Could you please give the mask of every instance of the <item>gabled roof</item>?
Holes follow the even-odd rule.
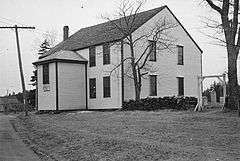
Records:
[[[48,56],[38,60],[39,61],[37,61],[32,64],[37,65],[42,64],[48,62],[62,62],[66,61],[64,62],[80,63],[87,63],[88,61],[79,54],[77,52],[73,51],[59,50],[61,51],[58,51]]]
[[[55,52],[61,50],[70,50],[72,51],[81,49],[86,48],[93,45],[96,45],[108,42],[113,42],[121,39],[124,38],[124,34],[118,30],[114,24],[121,24],[122,28],[124,28],[124,20],[125,19],[122,18],[114,20],[112,22],[108,21],[108,22],[103,23],[89,27],[83,28],[78,31],[71,36],[66,40],[62,42],[57,45],[44,55],[39,58],[42,58]],[[137,13],[135,17],[134,23],[132,31],[133,32],[158,13],[167,6],[163,6],[158,8],[157,8],[143,12]],[[133,17],[133,15],[130,16]]]
[[[64,41],[60,43],[54,47],[44,55],[40,56],[40,59],[61,50],[65,50],[74,51],[86,48],[90,46],[103,44],[104,43],[117,41],[122,39],[125,38],[124,33],[119,31],[119,29],[113,24],[118,24],[124,28],[124,23],[126,27],[126,25],[123,17],[122,18],[111,21],[110,21],[96,25],[84,28],[81,29]],[[163,6],[154,9],[138,13],[135,15],[133,15],[126,17],[131,19],[131,18],[135,17],[137,18],[133,21],[134,23],[133,27],[131,32],[133,32],[165,8],[167,8],[187,34],[202,54],[202,50],[179,21],[169,8],[167,6]]]

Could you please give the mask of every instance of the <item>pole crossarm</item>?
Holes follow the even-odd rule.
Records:
[[[17,28],[22,29],[35,29],[35,27],[30,27],[20,26],[14,25],[16,26],[0,26],[0,29],[13,29]]]

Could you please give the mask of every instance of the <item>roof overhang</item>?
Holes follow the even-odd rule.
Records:
[[[83,61],[75,60],[61,59],[52,59],[48,60],[38,61],[31,63],[34,65],[38,66],[39,65],[51,63],[57,62],[66,63],[81,64],[86,64],[89,62],[87,61]]]

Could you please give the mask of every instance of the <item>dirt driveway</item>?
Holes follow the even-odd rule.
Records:
[[[9,121],[9,119],[13,119],[11,118],[15,116],[5,115],[1,113],[0,114],[0,161],[40,161],[36,154],[28,148],[26,146],[21,140],[16,133],[13,128]]]

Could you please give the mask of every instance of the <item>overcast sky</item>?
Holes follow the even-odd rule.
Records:
[[[38,47],[38,43],[43,39],[43,34],[49,31],[57,33],[57,40],[58,42],[62,40],[62,28],[64,25],[68,25],[70,29],[70,35],[74,33],[81,28],[100,23],[104,21],[100,16],[108,14],[112,15],[119,5],[119,0],[20,0],[0,0],[0,26],[13,26],[13,24],[37,27],[35,30],[23,30],[19,31],[23,65],[25,75],[26,86],[28,90],[34,88],[29,85],[33,69],[32,62],[37,59],[36,48]],[[215,46],[211,44],[212,40],[208,38],[201,33],[204,25],[201,21],[205,17],[212,13],[208,8],[203,5],[200,5],[200,0],[148,0],[142,10],[147,10],[165,5],[169,7],[203,50],[203,75],[214,74],[222,74],[226,69],[226,52],[225,48]],[[6,94],[7,90],[10,92],[19,92],[21,89],[16,48],[15,31],[8,29],[0,29],[0,96]]]

